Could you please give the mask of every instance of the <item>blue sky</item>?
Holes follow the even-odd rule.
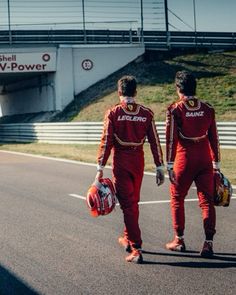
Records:
[[[197,31],[225,31],[236,32],[236,0],[195,0]],[[168,8],[184,20],[188,24],[194,27],[193,4],[193,0],[168,0]],[[174,25],[179,29],[184,30],[189,30],[188,26],[185,25],[179,20],[170,13],[169,14],[169,22]]]
[[[193,1],[195,1],[196,13],[196,29],[199,31],[227,31],[236,32],[236,0],[172,0],[168,0],[170,30],[193,31],[194,27]],[[24,24],[52,24],[53,28],[67,28],[71,26],[71,23],[77,23],[76,28],[82,28],[82,0],[9,0],[11,11],[11,21],[12,27]],[[112,24],[107,24],[104,28],[104,22],[113,22],[114,28],[135,28],[140,27],[140,6],[141,0],[84,0],[85,12],[85,18],[87,23],[87,28],[100,28],[107,29]],[[144,22],[144,29],[165,30],[164,7],[164,0],[143,0]],[[0,0],[0,29],[7,28],[8,15],[7,12],[7,0]],[[95,21],[97,24],[90,24]],[[123,21],[123,23],[118,22]]]

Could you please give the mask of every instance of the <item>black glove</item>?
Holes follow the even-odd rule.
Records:
[[[176,184],[176,177],[175,173],[173,169],[173,164],[168,163],[167,165],[167,169],[169,177],[169,179],[172,184]]]
[[[162,185],[164,183],[165,179],[164,171],[163,166],[160,166],[156,168],[156,182],[158,186]]]

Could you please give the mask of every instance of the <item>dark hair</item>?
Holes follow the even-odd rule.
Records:
[[[175,84],[178,88],[180,92],[181,93],[188,96],[191,96],[196,94],[196,87],[197,85],[196,80],[193,74],[187,71],[179,71],[176,73],[175,80]]]
[[[137,82],[134,76],[127,75],[125,76],[124,76],[118,80],[118,91],[120,91],[123,96],[134,97],[136,93],[137,83]]]

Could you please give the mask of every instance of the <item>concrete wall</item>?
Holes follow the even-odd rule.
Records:
[[[121,46],[123,45],[109,46],[105,45],[87,46],[79,45],[81,46],[69,46],[60,46],[58,50],[58,55],[56,79],[55,83],[56,87],[57,109],[61,110],[73,100],[74,96],[95,83],[105,78],[114,72],[118,70],[144,53],[144,47],[137,45],[129,45]],[[84,62],[91,61],[92,65],[91,69],[84,67]]]
[[[115,46],[107,47],[109,46],[93,47],[87,47],[73,48],[74,70],[74,76],[75,94],[77,94],[97,82],[97,81],[105,78],[112,73],[118,70],[136,58],[144,53],[144,48],[140,46],[129,46]],[[82,66],[82,62],[87,59],[93,62],[93,67],[89,70],[84,70]]]
[[[57,52],[57,70],[54,76],[56,103],[55,110],[63,110],[74,98],[74,81],[73,77],[74,73],[73,69],[73,65],[75,61],[73,59],[73,51],[71,47],[66,47],[68,48],[59,48]]]
[[[47,72],[27,73],[27,77],[23,75],[26,73],[4,73],[0,71],[0,85],[3,85],[1,82],[1,77],[4,77],[4,84],[7,85],[7,92],[1,94],[1,86],[0,87],[0,116],[29,113],[32,113],[63,110],[74,98],[74,96],[95,83],[103,79],[124,66],[144,53],[144,47],[136,45],[90,46],[61,45],[57,48],[15,48],[0,50],[0,54],[4,53],[14,54],[14,52],[29,53],[40,51],[45,52],[49,51],[56,52],[56,61],[55,72]],[[15,74],[22,75],[21,81],[12,79]],[[27,56],[23,58],[27,61]]]

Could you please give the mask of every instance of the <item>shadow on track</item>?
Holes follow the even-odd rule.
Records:
[[[156,264],[157,265],[167,265],[180,267],[199,268],[236,268],[236,254],[234,253],[215,253],[213,257],[208,259],[204,258],[201,257],[197,251],[193,251],[189,250],[185,252],[169,252],[171,253],[163,252],[154,252],[143,250],[144,257],[144,261],[143,264],[150,265]],[[190,261],[185,261],[167,262],[146,260],[147,256],[145,255],[165,256],[169,257],[178,258],[180,257],[184,259],[187,258],[191,258],[194,260]],[[198,259],[198,261],[195,260]]]
[[[15,294],[20,295],[39,295],[39,293],[38,293],[25,283],[14,275],[14,274],[9,271],[1,265],[0,266],[0,294],[3,295],[11,295]]]

